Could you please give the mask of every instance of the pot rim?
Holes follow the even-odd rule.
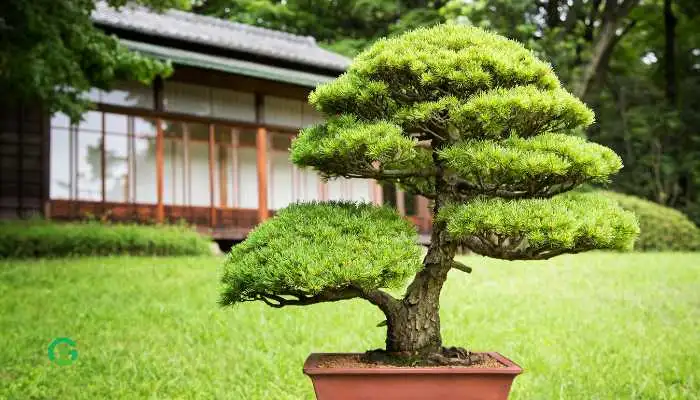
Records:
[[[366,375],[389,374],[458,374],[487,375],[518,375],[523,372],[523,369],[513,361],[496,352],[477,352],[475,353],[487,354],[506,366],[502,368],[484,368],[462,367],[458,366],[450,367],[398,367],[376,368],[344,368],[326,367],[322,368],[318,366],[321,356],[334,356],[359,355],[364,353],[311,353],[304,364],[303,370],[304,374],[311,376],[316,375]]]

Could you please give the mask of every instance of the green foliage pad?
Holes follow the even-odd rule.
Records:
[[[354,288],[365,291],[400,286],[406,279],[421,268],[420,253],[415,230],[411,223],[403,219],[393,210],[368,204],[347,202],[328,202],[323,203],[295,204],[279,211],[276,216],[256,228],[244,242],[234,247],[229,255],[222,280],[224,286],[221,303],[225,305],[252,300],[260,300],[267,295],[320,296],[328,292]]]
[[[631,250],[639,229],[633,213],[621,211],[615,201],[595,193],[569,193],[548,200],[540,199],[511,200],[480,198],[464,205],[449,206],[443,209],[438,218],[446,222],[450,234],[467,242],[475,252],[504,259],[542,259],[565,253],[574,253],[595,249]]]

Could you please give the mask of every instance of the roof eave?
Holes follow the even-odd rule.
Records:
[[[121,43],[131,50],[156,58],[169,60],[177,64],[225,72],[274,81],[292,84],[305,87],[314,88],[319,84],[333,80],[336,76],[317,74],[248,61],[210,55],[181,49],[124,39],[119,39]]]

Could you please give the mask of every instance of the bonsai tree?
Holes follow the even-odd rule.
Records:
[[[456,25],[444,25],[426,29],[418,29],[395,38],[381,40],[359,55],[345,74],[313,91],[309,102],[328,119],[324,123],[303,129],[291,148],[291,159],[296,165],[314,168],[327,178],[361,178],[393,183],[410,193],[431,199],[433,219],[431,241],[423,260],[414,227],[389,208],[349,202],[321,202],[291,205],[255,229],[244,242],[232,249],[224,271],[222,305],[261,300],[274,308],[360,298],[379,307],[386,317],[386,351],[428,360],[445,358],[440,332],[439,301],[441,289],[451,268],[467,272],[472,269],[454,260],[458,246],[464,246],[481,255],[509,260],[533,260],[596,249],[630,249],[638,232],[636,219],[612,200],[594,193],[565,193],[582,184],[605,182],[623,166],[614,151],[576,135],[594,121],[593,112],[564,89],[550,67],[516,42],[476,28]],[[392,295],[384,289],[401,288],[412,278],[401,298]]]

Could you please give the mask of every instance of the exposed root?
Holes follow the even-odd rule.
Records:
[[[453,347],[442,347],[439,352],[423,354],[410,352],[388,352],[382,349],[372,350],[365,353],[362,358],[362,362],[398,366],[470,366],[477,363],[483,362],[484,358],[481,354],[473,353],[463,348]]]

